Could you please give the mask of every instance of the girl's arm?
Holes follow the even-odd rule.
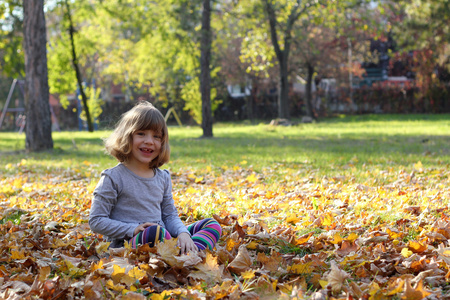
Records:
[[[103,175],[94,191],[94,196],[90,210],[89,225],[92,231],[114,239],[129,239],[133,237],[135,228],[140,225],[137,223],[128,223],[111,219],[110,216],[112,210],[117,202],[118,192],[117,185],[115,185],[109,176]]]

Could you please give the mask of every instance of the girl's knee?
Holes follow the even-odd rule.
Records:
[[[164,241],[172,238],[169,232],[163,227],[159,225],[153,225],[148,227],[147,227],[142,234],[142,244],[148,244],[152,247],[156,245],[158,241],[159,242],[164,242]]]
[[[222,229],[220,225],[215,219],[211,218],[208,218],[204,220],[204,225],[202,229],[205,230],[207,230],[211,232],[214,232],[218,239],[221,237],[222,233]]]

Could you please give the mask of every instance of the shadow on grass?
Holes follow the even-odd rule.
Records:
[[[342,115],[335,117],[331,118],[321,119],[320,122],[331,123],[346,123],[351,122],[351,123],[372,121],[383,122],[389,122],[393,121],[395,122],[399,122],[424,121],[450,121],[450,114],[368,114],[366,115]]]

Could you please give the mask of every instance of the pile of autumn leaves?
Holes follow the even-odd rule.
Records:
[[[83,298],[154,299],[381,299],[389,298],[418,299],[442,299],[450,297],[450,291],[447,287],[450,280],[450,212],[448,207],[450,196],[450,174],[447,166],[439,170],[427,170],[419,162],[409,171],[368,169],[366,183],[347,176],[315,178],[298,172],[298,166],[282,165],[257,173],[245,165],[204,170],[195,172],[188,170],[173,174],[174,198],[185,223],[212,216],[222,224],[223,236],[214,251],[179,255],[173,239],[154,248],[143,246],[136,250],[130,248],[110,249],[101,237],[90,232],[87,222],[92,190],[97,181],[93,167],[86,161],[84,170],[63,170],[49,174],[38,174],[23,161],[9,168],[17,170],[0,179],[0,299],[79,299]]]

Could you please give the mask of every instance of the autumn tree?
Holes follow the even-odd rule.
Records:
[[[27,123],[26,126],[26,149],[29,151],[39,151],[53,148],[53,142],[51,132],[51,117],[49,103],[48,73],[47,68],[46,43],[46,30],[43,0],[30,0],[23,2],[24,32],[25,66],[25,92]]]
[[[396,22],[392,24],[395,35],[398,40],[400,45],[410,50],[430,49],[436,53],[437,63],[442,65],[446,65],[450,71],[450,51],[448,50],[450,43],[450,25],[448,21],[450,18],[450,6],[448,1],[444,0],[420,0],[412,2],[408,1],[387,2]]]
[[[270,37],[278,61],[279,69],[279,86],[278,109],[279,118],[290,118],[289,103],[288,95],[289,91],[289,83],[288,74],[289,76],[288,64],[292,41],[292,31],[296,22],[302,14],[311,9],[316,5],[317,1],[303,1],[299,0],[295,1],[285,1],[263,0],[268,22],[269,23]]]
[[[306,115],[316,119],[315,109],[312,102],[312,90],[313,80],[317,73],[338,75],[332,70],[336,65],[347,66],[341,69],[348,73],[346,84],[351,94],[355,62],[362,62],[368,55],[367,42],[372,38],[378,38],[384,26],[380,21],[378,7],[372,7],[363,1],[350,1],[344,4],[336,2],[329,2],[324,5],[318,6],[307,15],[300,17],[293,31],[293,49],[292,58],[290,62],[295,69],[306,78],[305,99],[305,105]],[[350,94],[349,101],[354,101]]]
[[[17,78],[24,78],[25,76],[24,58],[23,51],[23,8],[19,1],[8,0],[10,1],[2,1],[0,5],[0,71],[6,76]]]
[[[210,0],[203,0],[202,22],[201,33],[201,40],[200,47],[201,51],[200,64],[200,84],[202,103],[202,121],[203,137],[213,137],[213,132],[212,130],[213,124],[211,106],[211,89],[210,85],[211,81],[210,66],[210,61],[212,40],[211,25],[211,5]]]
[[[95,43],[92,37],[86,36],[84,29],[85,23],[96,14],[88,2],[84,1],[71,2],[63,0],[58,2],[47,11],[47,21],[50,39],[48,48],[49,70],[49,77],[50,93],[59,95],[61,104],[66,108],[69,104],[66,96],[72,94],[78,90],[81,98],[83,112],[80,115],[86,120],[89,132],[93,132],[93,119],[99,116],[101,112],[100,102],[94,88],[91,83],[96,80],[101,83],[96,67],[96,58],[98,51]]]
[[[203,51],[203,58],[210,57],[212,42],[211,35],[212,29],[201,30],[203,12],[209,12],[202,8],[203,0],[188,1],[184,0],[165,1],[161,0],[149,2],[145,0],[133,1],[114,1],[101,2],[95,5],[95,17],[86,21],[80,30],[79,35],[89,36],[96,45],[99,69],[103,76],[108,76],[117,82],[123,82],[124,86],[139,89],[146,89],[156,100],[157,104],[163,107],[173,107],[177,110],[184,110],[189,111],[195,121],[202,125],[203,118],[212,125],[211,112],[219,105],[215,98],[216,92],[213,87],[209,93],[204,91],[204,95],[210,94],[210,101],[206,100],[204,104],[211,103],[209,108],[202,112],[202,94],[200,86],[203,80],[201,59]],[[203,75],[209,70],[213,79],[216,72],[211,66],[211,61],[205,61]],[[205,27],[207,22],[214,23],[205,18]]]
[[[68,23],[68,32],[70,39],[70,47],[72,58],[72,64],[74,68],[79,91],[82,99],[84,111],[86,116],[87,123],[89,132],[93,132],[94,130],[87,98],[83,85],[83,81],[81,77],[80,67],[79,65],[77,53],[74,40],[75,38],[75,28],[72,19],[72,15],[70,6],[68,0],[64,0],[64,5],[66,9],[66,15]]]

